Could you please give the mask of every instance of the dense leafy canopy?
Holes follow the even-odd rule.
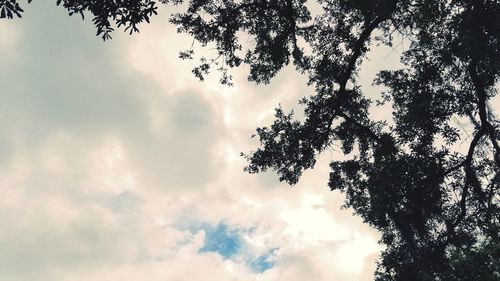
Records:
[[[249,79],[258,83],[267,83],[285,66],[291,63],[308,78],[316,92],[301,100],[305,114],[304,120],[296,120],[293,114],[277,107],[274,124],[256,130],[262,147],[245,156],[249,162],[246,170],[252,173],[273,169],[281,180],[293,185],[297,183],[304,170],[314,167],[318,154],[333,145],[340,145],[348,160],[332,161],[329,187],[346,193],[346,207],[352,207],[366,222],[382,232],[381,242],[385,245],[376,275],[376,280],[500,280],[500,202],[500,125],[488,102],[497,92],[500,68],[500,2],[495,0],[319,0],[314,2],[320,7],[313,15],[305,0],[190,0],[184,13],[174,15],[171,21],[203,45],[214,44],[219,52],[216,58],[201,58],[201,64],[192,71],[201,79],[216,64],[222,72],[222,83],[232,83],[227,70],[245,63],[250,66]],[[401,58],[403,69],[390,71],[380,70],[375,83],[387,87],[381,102],[390,102],[393,107],[393,120],[378,122],[371,119],[369,113],[372,103],[362,92],[356,78],[362,60],[372,44],[391,44],[396,34],[412,42]],[[58,0],[71,13],[92,12],[99,34],[108,39],[111,20],[136,32],[136,25],[156,12],[156,1],[82,1]],[[15,0],[1,0],[0,7],[2,17],[12,17],[22,12]],[[457,120],[467,120],[475,128],[470,133],[457,127]],[[242,34],[253,39],[252,46],[244,46],[240,42]],[[193,49],[181,53],[181,58],[193,58]],[[458,144],[468,144],[464,151],[457,149]]]

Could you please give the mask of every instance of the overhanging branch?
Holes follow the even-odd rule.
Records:
[[[355,69],[356,62],[363,53],[363,49],[366,42],[369,38],[372,32],[384,21],[388,19],[388,15],[384,16],[380,16],[376,18],[366,26],[357,40],[354,45],[354,50],[348,61],[347,67],[346,69],[339,79],[339,89],[334,96],[327,100],[327,105],[337,114],[333,114],[327,122],[331,125],[335,117],[340,116],[360,128],[367,133],[367,136],[376,141],[380,141],[380,137],[378,136],[367,127],[363,125],[346,115],[340,112],[339,109],[347,102],[348,96],[347,98],[346,87],[347,83],[352,76]]]
[[[477,63],[474,61],[469,64],[468,71],[476,91],[477,99],[478,97],[477,103],[479,111],[479,115],[481,123],[481,127],[488,136],[494,148],[495,160],[497,166],[500,167],[500,147],[497,140],[495,127],[490,123],[487,112],[486,108],[486,104],[487,96],[484,83],[482,81],[477,72]]]
[[[474,153],[477,146],[481,138],[485,133],[484,129],[480,129],[475,135],[469,147],[467,156],[464,164],[466,177],[465,176],[465,181],[460,202],[459,201],[460,208],[460,212],[455,221],[453,222],[448,230],[449,233],[452,233],[455,227],[465,218],[467,206],[467,198],[469,194],[469,188],[471,185],[477,184],[477,180],[472,164]]]

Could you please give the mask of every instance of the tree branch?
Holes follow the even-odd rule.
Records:
[[[469,74],[472,80],[476,93],[478,99],[477,104],[478,104],[479,114],[481,125],[485,132],[488,136],[495,150],[495,154],[494,158],[497,166],[500,167],[500,147],[497,141],[496,136],[496,130],[491,124],[488,119],[488,115],[486,109],[486,103],[487,97],[484,84],[478,75],[476,67],[477,63],[474,61],[469,64],[468,69]]]
[[[376,134],[367,126],[362,124],[355,120],[351,117],[340,111],[337,111],[335,115],[343,118],[354,125],[363,132],[363,134],[377,141],[381,141],[380,137]]]
[[[340,87],[335,96],[331,97],[327,102],[327,106],[331,107],[333,112],[337,113],[332,115],[327,123],[331,125],[335,117],[340,116],[360,128],[368,134],[366,135],[376,141],[380,141],[380,138],[368,128],[362,125],[346,115],[341,113],[339,115],[339,110],[343,104],[347,103],[346,84],[353,74],[355,67],[357,61],[362,54],[364,45],[369,38],[371,34],[377,27],[381,23],[389,18],[387,14],[386,16],[380,16],[376,18],[366,26],[357,40],[354,45],[354,50],[350,58],[349,58],[347,67],[345,71],[338,81]]]
[[[477,181],[472,165],[473,158],[474,152],[481,138],[485,134],[485,130],[481,128],[475,135],[469,147],[468,153],[464,164],[465,168],[466,177],[464,186],[462,192],[462,196],[459,204],[461,210],[454,223],[450,224],[450,229],[448,229],[449,234],[450,233],[454,232],[454,228],[465,218],[466,212],[466,203],[467,197],[469,193],[469,188],[471,184],[476,184],[475,181]]]
[[[377,28],[379,24],[388,19],[388,16],[380,16],[376,18],[371,22],[367,25],[356,42],[354,46],[354,51],[349,59],[347,67],[345,71],[338,81],[340,86],[339,93],[345,92],[346,85],[351,76],[355,68],[356,62],[363,52],[363,48],[365,43],[368,39],[373,31]]]

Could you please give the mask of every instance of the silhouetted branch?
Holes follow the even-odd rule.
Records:
[[[448,229],[448,232],[453,232],[453,229],[465,218],[466,214],[466,203],[469,192],[469,188],[471,184],[478,184],[476,176],[472,166],[473,157],[475,149],[477,146],[481,138],[485,132],[483,129],[480,129],[475,135],[469,147],[468,153],[464,164],[465,168],[465,172],[466,174],[464,186],[462,192],[462,196],[459,204],[460,208],[460,212],[456,219],[454,223],[451,224],[451,229]]]
[[[500,167],[500,147],[497,141],[496,136],[496,130],[491,124],[488,119],[488,115],[486,109],[486,101],[487,97],[484,84],[478,75],[475,62],[469,63],[468,71],[471,78],[476,91],[479,114],[481,125],[485,132],[488,136],[495,150],[495,161],[497,166]]]
[[[376,141],[380,141],[381,140],[379,136],[370,129],[369,126],[364,125],[355,120],[351,117],[342,112],[338,111],[337,110],[336,115],[341,117],[345,119],[347,121],[354,125],[363,132],[364,135]]]
[[[354,50],[348,61],[347,67],[343,74],[340,78],[338,82],[340,87],[338,91],[336,91],[336,95],[326,101],[328,105],[335,112],[338,114],[333,114],[332,115],[327,123],[331,125],[334,119],[337,115],[342,117],[356,126],[367,132],[369,137],[376,141],[381,139],[367,127],[363,125],[351,118],[346,115],[339,115],[338,111],[341,107],[347,100],[346,87],[348,80],[352,77],[355,67],[356,63],[359,58],[363,53],[364,45],[369,38],[372,32],[376,29],[379,24],[388,19],[388,16],[379,16],[367,25],[362,32],[354,45]]]

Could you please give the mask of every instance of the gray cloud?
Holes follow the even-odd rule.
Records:
[[[18,45],[19,61],[7,69],[0,69],[0,82],[2,89],[0,96],[0,140],[4,151],[11,151],[10,147],[20,139],[29,150],[35,150],[45,138],[58,131],[65,131],[87,140],[94,139],[110,134],[120,135],[129,149],[135,164],[147,167],[147,178],[156,179],[164,183],[167,178],[171,183],[168,188],[180,188],[197,185],[207,181],[214,173],[210,152],[206,148],[212,146],[218,134],[211,107],[193,92],[183,93],[167,97],[163,96],[161,90],[141,74],[130,71],[126,63],[126,50],[119,48],[120,40],[103,43],[92,33],[93,29],[87,21],[83,22],[77,17],[67,17],[62,10],[43,2],[36,2],[26,11],[26,19],[18,20],[24,32]],[[159,136],[152,134],[148,113],[153,102],[161,104],[169,135]],[[5,153],[0,161],[6,163],[10,153]],[[18,139],[11,139],[12,131],[19,135]]]

